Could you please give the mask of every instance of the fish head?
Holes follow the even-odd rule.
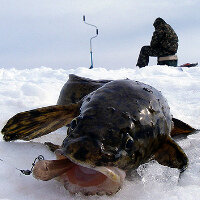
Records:
[[[66,138],[64,139],[61,152],[72,160],[79,163],[93,167],[100,166],[113,166],[117,167],[121,169],[126,169],[126,166],[134,162],[134,151],[136,148],[137,144],[132,137],[137,129],[130,116],[126,113],[117,112],[114,108],[108,107],[110,108],[103,109],[97,113],[95,109],[95,115],[92,115],[93,110],[83,114],[73,119],[71,123],[68,128],[68,133]],[[106,112],[106,110],[110,110],[115,111],[115,115],[109,116],[109,112]]]
[[[113,113],[114,108],[107,108],[102,110],[94,115],[93,110],[85,112],[74,119],[72,121],[68,128],[68,133],[62,144],[62,148],[57,151],[57,154],[64,156],[74,163],[77,170],[80,176],[94,177],[98,175],[98,179],[101,183],[97,184],[99,187],[90,185],[86,187],[87,181],[83,182],[79,180],[75,182],[79,184],[74,184],[72,190],[71,183],[69,172],[67,176],[63,174],[61,179],[65,186],[70,191],[82,191],[84,193],[86,191],[93,194],[105,192],[107,194],[111,194],[117,192],[121,187],[124,181],[126,174],[126,168],[131,165],[131,169],[135,160],[134,153],[134,141],[131,135],[133,131],[135,131],[134,125],[131,119],[126,114],[116,113],[115,114],[111,121],[109,115],[110,109]],[[72,172],[76,177],[76,169]],[[105,111],[109,109],[109,112]]]

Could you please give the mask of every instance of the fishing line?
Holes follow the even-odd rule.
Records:
[[[35,165],[37,161],[44,160],[44,156],[43,155],[39,155],[39,156],[35,158],[32,164],[32,166],[30,170],[26,169],[28,170],[25,170],[17,168],[10,164],[6,162],[6,164],[13,167],[17,170],[21,172],[22,174],[27,175],[31,175],[32,172]],[[0,161],[5,162],[4,160],[0,159]]]

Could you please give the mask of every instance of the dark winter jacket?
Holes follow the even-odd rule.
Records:
[[[157,18],[154,23],[155,31],[154,31],[150,45],[152,48],[157,49],[163,50],[165,51],[169,51],[169,54],[174,54],[177,52],[178,46],[178,37],[177,35],[170,25],[165,22],[162,18]]]

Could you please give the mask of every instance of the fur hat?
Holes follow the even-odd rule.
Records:
[[[159,25],[167,23],[163,20],[163,19],[159,17],[159,18],[156,19],[153,24],[154,27],[158,27]]]

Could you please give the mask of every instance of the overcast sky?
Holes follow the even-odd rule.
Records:
[[[142,0],[138,1],[134,0],[0,0],[0,67],[9,68],[14,67],[19,69],[37,67],[43,66],[55,68],[63,68],[90,67],[90,57],[89,40],[95,33],[95,28],[85,25],[81,19],[84,14],[87,22],[94,24],[99,28],[99,36],[93,40],[93,53],[94,67],[102,67],[115,69],[123,67],[135,67],[140,49],[143,45],[149,45],[154,28],[152,24],[157,17],[161,17],[174,28],[179,37],[179,51],[178,49],[179,64],[190,62],[198,62],[199,57],[200,37],[200,4],[199,0]],[[149,64],[156,64],[156,59],[152,58]]]

